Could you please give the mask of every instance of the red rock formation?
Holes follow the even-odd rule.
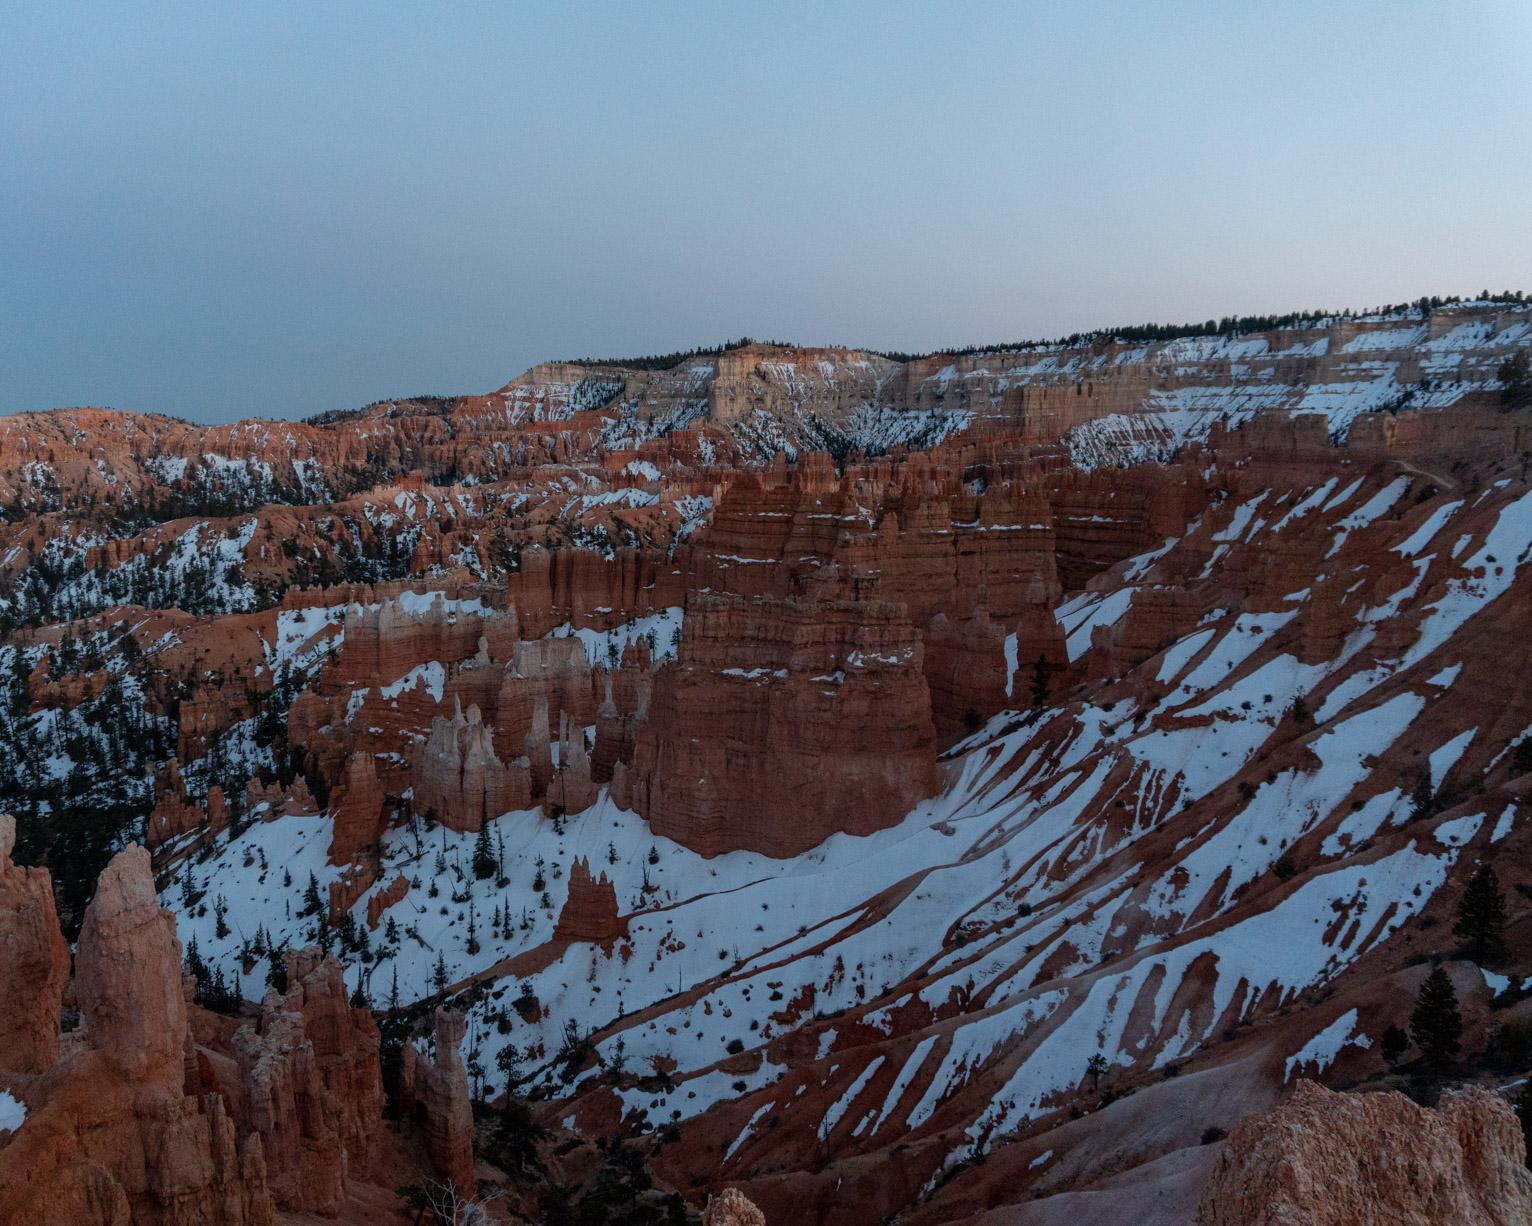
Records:
[[[347,762],[342,782],[331,799],[334,828],[329,852],[331,863],[343,863],[353,859],[359,852],[375,843],[382,832],[385,794],[376,772],[372,753],[359,752],[352,755]]]
[[[401,871],[385,889],[374,894],[368,898],[367,909],[367,921],[370,929],[376,930],[381,922],[383,912],[404,899],[409,892],[409,881]]]
[[[410,1042],[405,1045],[401,1076],[401,1101],[422,1119],[425,1148],[436,1172],[460,1191],[471,1194],[476,1187],[473,1151],[473,1120],[466,1069],[459,1051],[467,1027],[464,1014],[438,1008],[434,1018],[435,1061]]]
[[[59,929],[48,869],[14,866],[10,860],[15,841],[15,820],[10,814],[0,814],[0,982],[7,1004],[0,1012],[0,1070],[19,1073],[40,1073],[52,1067],[59,1055],[60,1013],[70,968],[70,953]]]
[[[187,800],[181,771],[177,759],[172,757],[163,769],[157,773],[155,783],[156,802],[147,824],[146,841],[151,848],[196,828],[206,817],[203,809]]]
[[[75,991],[85,1022],[85,1037],[90,1049],[107,1054],[124,1075],[140,1086],[178,1095],[182,1084],[183,1038],[186,1028],[181,969],[181,946],[175,935],[175,914],[157,907],[149,854],[142,846],[132,845],[117,855],[99,877],[95,896],[87,909],[77,949]]]
[[[598,879],[593,878],[586,857],[577,857],[573,862],[569,876],[568,895],[559,915],[554,934],[556,938],[606,944],[625,934],[625,926],[619,917],[618,903],[614,885],[603,871]]]
[[[874,603],[816,604],[698,597],[687,612],[678,665],[658,672],[648,721],[635,729],[634,801],[655,830],[709,856],[742,847],[780,857],[801,853],[836,831],[864,834],[891,824],[936,788],[936,747],[920,639],[904,616],[903,606]]]
[[[118,854],[101,875],[78,941],[76,990],[82,1013],[83,1039],[71,1046],[60,1062],[26,1087],[27,1120],[0,1151],[0,1188],[5,1189],[4,1211],[7,1222],[169,1226],[192,1222],[229,1226],[266,1226],[273,1220],[262,1143],[257,1135],[239,1142],[220,1095],[184,1096],[188,1034],[173,914],[157,907],[147,850],[135,844]]]
[[[1517,1118],[1501,1098],[1479,1087],[1444,1094],[1438,1111],[1420,1107],[1399,1093],[1337,1094],[1301,1080],[1290,1102],[1246,1119],[1229,1135],[1205,1187],[1197,1209],[1196,1226],[1265,1226],[1298,1221],[1320,1226],[1468,1226],[1532,1222],[1532,1175],[1525,1167],[1525,1148]]]
[[[371,886],[375,880],[375,869],[372,864],[348,866],[340,879],[329,883],[327,919],[330,925],[337,926],[341,918]]]
[[[459,706],[450,721],[439,716],[432,721],[431,735],[419,751],[412,773],[414,809],[419,813],[432,816],[450,829],[477,833],[485,820],[514,809],[529,808],[531,801],[531,775],[529,766],[519,758],[507,766],[495,755],[492,731],[483,724],[478,706],[469,706],[466,718]]]
[[[341,966],[332,954],[322,957],[316,947],[286,954],[288,992],[268,991],[258,1032],[247,1023],[233,1038],[245,1089],[241,1126],[258,1133],[263,1142],[271,1191],[279,1208],[335,1215],[343,1205],[348,1170],[365,1167],[377,1146],[383,1126],[379,1031],[368,1010],[350,1007]]]
[[[702,1226],[766,1226],[765,1215],[737,1189],[730,1187],[715,1196],[710,1196],[703,1215]]]
[[[558,766],[550,781],[545,801],[545,809],[550,812],[556,809],[569,815],[581,812],[594,802],[597,792],[591,777],[591,763],[586,750],[583,730],[572,726],[567,712],[560,715],[560,754]]]

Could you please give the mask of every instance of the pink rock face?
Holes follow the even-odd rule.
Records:
[[[1338,1094],[1302,1080],[1289,1103],[1245,1119],[1228,1137],[1198,1204],[1196,1226],[1268,1226],[1300,1222],[1323,1226],[1502,1226],[1532,1221],[1532,1174],[1525,1168],[1525,1150],[1519,1123],[1505,1100],[1481,1088],[1445,1093],[1437,1111],[1420,1107],[1399,1093]]]
[[[183,1093],[189,1070],[200,1069],[189,1040],[174,916],[157,907],[147,850],[136,844],[119,853],[102,873],[85,917],[76,953],[76,991],[81,1007],[84,1039],[30,1085],[26,1122],[0,1151],[0,1221],[90,1226],[169,1225],[197,1222],[223,1226],[270,1226],[272,1209],[260,1136],[241,1138],[218,1093],[195,1099]]]
[[[360,752],[352,755],[347,762],[341,786],[332,800],[334,827],[329,857],[333,863],[343,863],[355,858],[359,852],[375,843],[381,833],[385,794],[371,753]]]
[[[679,663],[658,672],[648,721],[635,728],[634,801],[656,831],[708,856],[742,848],[780,857],[802,853],[837,831],[865,834],[900,820],[912,804],[936,791],[936,744],[920,641],[900,605],[737,600],[697,597],[686,615]]]
[[[478,832],[486,816],[492,818],[510,810],[528,808],[531,802],[531,780],[528,768],[518,760],[507,766],[496,756],[492,729],[483,724],[479,708],[471,704],[465,717],[459,706],[451,720],[438,716],[433,719],[430,737],[419,751],[412,774],[414,808],[421,814],[433,814],[444,826],[457,831]]]
[[[717,1195],[710,1197],[703,1215],[703,1226],[767,1226],[764,1214],[736,1188],[727,1188]]]
[[[472,1193],[476,1186],[473,1151],[473,1118],[466,1070],[459,1051],[466,1029],[466,1018],[460,1013],[438,1009],[434,1018],[435,1056],[434,1062],[412,1043],[406,1044],[401,1070],[401,1100],[421,1118],[426,1151],[437,1174],[462,1192]]]
[[[401,871],[385,889],[369,898],[367,908],[367,921],[370,929],[375,930],[380,926],[384,912],[404,899],[409,892],[409,881]]]
[[[70,968],[69,949],[59,929],[48,870],[41,868],[23,868],[12,864],[11,855],[15,840],[15,819],[9,814],[0,815],[0,981],[7,1004],[0,1012],[0,1069],[21,1073],[40,1073],[51,1067],[58,1059],[62,999]]]
[[[116,855],[99,877],[95,896],[86,910],[76,955],[76,990],[89,1047],[108,1054],[125,1075],[160,1092],[179,1096],[182,1080],[183,1037],[187,1026],[181,974],[182,948],[176,934],[174,913],[158,907],[148,850],[135,843]]]
[[[342,968],[333,955],[321,956],[315,946],[287,954],[288,993],[267,992],[259,1033],[248,1024],[235,1035],[234,1044],[246,1088],[241,1126],[260,1135],[266,1156],[270,1189],[279,1207],[335,1215],[344,1202],[347,1171],[365,1166],[377,1145],[382,1128],[383,1095],[379,1060],[380,1034],[368,1010],[350,1008]]]
[[[550,780],[544,807],[551,812],[555,807],[567,814],[579,813],[595,801],[597,790],[592,781],[590,759],[586,749],[582,730],[572,725],[567,712],[560,715],[560,752],[559,763]]]
[[[555,936],[562,939],[603,943],[612,941],[624,934],[624,926],[620,920],[615,888],[602,871],[599,880],[593,879],[587,858],[579,857],[574,860],[569,877],[569,892],[555,928]]]

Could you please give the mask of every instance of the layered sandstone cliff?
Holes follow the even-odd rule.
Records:
[[[1196,1226],[1270,1226],[1297,1221],[1322,1226],[1499,1226],[1532,1221],[1532,1181],[1519,1122],[1504,1100],[1482,1088],[1444,1094],[1437,1110],[1420,1107],[1399,1093],[1337,1094],[1302,1080],[1288,1104],[1247,1118],[1228,1137],[1198,1204]]]

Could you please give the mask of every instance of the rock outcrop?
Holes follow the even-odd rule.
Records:
[[[1399,1093],[1338,1094],[1302,1080],[1289,1103],[1245,1119],[1228,1137],[1198,1204],[1196,1226],[1267,1226],[1299,1222],[1320,1226],[1505,1226],[1532,1221],[1532,1183],[1519,1121],[1504,1100],[1481,1088],[1445,1093],[1437,1110],[1420,1107]]]
[[[0,813],[0,993],[7,1003],[0,1011],[0,1070],[26,1074],[45,1072],[55,1064],[59,1055],[62,1002],[70,968],[69,948],[60,932],[48,870],[15,866],[11,860],[16,831],[14,816]]]
[[[593,879],[587,858],[577,857],[570,868],[568,894],[555,927],[555,938],[606,944],[622,936],[625,928],[620,919],[615,887],[603,871],[598,879]]]
[[[189,1041],[174,916],[157,905],[147,850],[136,844],[119,853],[101,875],[78,941],[76,990],[81,1009],[82,1041],[70,1045],[60,1062],[23,1089],[29,1111],[24,1125],[0,1151],[0,1177],[5,1221],[78,1226],[164,1226],[194,1222],[225,1226],[267,1226],[273,1218],[262,1141],[256,1134],[241,1139],[219,1093],[190,1097],[183,1092]]]
[[[463,1193],[472,1194],[476,1187],[473,1148],[473,1119],[467,1073],[459,1050],[467,1027],[464,1014],[439,1008],[434,1015],[434,1059],[418,1049],[414,1041],[405,1044],[400,1076],[401,1104],[420,1118],[426,1151],[437,1174]]]
[[[478,705],[470,705],[465,716],[459,705],[450,720],[437,716],[432,723],[431,732],[416,761],[412,775],[415,812],[432,816],[450,829],[477,833],[485,820],[510,810],[527,808],[531,802],[531,775],[528,765],[518,757],[507,766],[496,756],[492,730],[483,723]]]
[[[900,605],[723,599],[703,596],[687,611],[678,664],[657,674],[648,720],[635,728],[634,801],[656,831],[708,856],[742,848],[777,856],[801,854],[837,830],[862,835],[893,823],[936,788],[936,741],[923,665],[923,646]]]
[[[369,1011],[350,1007],[340,963],[314,947],[285,953],[288,992],[267,991],[258,1029],[247,1024],[232,1039],[244,1085],[241,1125],[258,1134],[263,1142],[271,1191],[279,1208],[336,1216],[344,1201],[348,1170],[365,1166],[376,1148],[382,1128],[383,1094],[379,1059],[380,1035]]]
[[[333,863],[344,863],[355,858],[359,852],[375,843],[381,833],[385,794],[371,753],[359,752],[351,755],[347,761],[341,785],[331,799],[334,825],[329,857]]]
[[[738,1189],[730,1187],[715,1196],[710,1196],[703,1215],[703,1226],[766,1226],[765,1215]]]

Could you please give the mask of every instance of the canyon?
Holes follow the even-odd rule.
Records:
[[[212,427],[88,408],[0,418],[0,812],[0,984],[19,1005],[0,1021],[0,1187],[13,1221],[408,1220],[402,1185],[447,1186],[508,1218],[537,1221],[576,1201],[712,1220],[862,1223],[1263,1222],[1264,1205],[1386,1205],[1403,1220],[1524,1221],[1528,1180],[1516,1115],[1498,1091],[1530,1073],[1532,698],[1520,683],[1532,637],[1532,413],[1503,373],[1532,348],[1532,305],[1511,300],[1433,303],[1144,340],[1115,335],[918,358],[749,344],[650,365],[548,363],[483,396],[382,403],[313,420]],[[1436,967],[1453,983],[1464,1032],[1440,1102],[1409,1028],[1422,983]],[[1503,951],[1482,958],[1453,934],[1455,908],[1480,866],[1495,868],[1508,907]],[[1380,1168],[1406,1161],[1441,1172],[1430,1201],[1341,1156],[1377,1136]]]

